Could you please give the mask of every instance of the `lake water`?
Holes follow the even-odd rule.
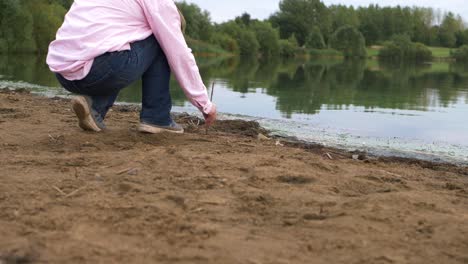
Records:
[[[379,154],[405,156],[468,164],[468,66],[443,63],[419,65],[386,65],[374,60],[349,62],[340,60],[280,61],[259,62],[255,60],[241,60],[234,58],[198,58],[200,69],[206,85],[210,87],[215,82],[215,100],[223,118],[240,118],[257,121],[278,134],[352,150],[357,149]],[[32,55],[12,56],[0,56],[0,87],[28,87],[37,92],[52,96],[66,95],[44,63],[44,58]],[[172,80],[172,94],[174,102],[174,111],[195,113],[196,109],[188,103],[176,82]],[[139,82],[122,91],[119,102],[139,103],[141,98]]]

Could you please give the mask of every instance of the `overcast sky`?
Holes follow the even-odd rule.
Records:
[[[212,20],[216,22],[222,22],[233,18],[241,14],[246,11],[253,16],[251,17],[262,19],[266,18],[271,14],[278,10],[278,4],[280,0],[186,0],[197,4],[203,9],[208,10],[211,14]],[[378,0],[324,0],[325,4],[329,5],[334,4],[341,4],[358,6],[361,5],[366,6],[373,3],[377,3],[381,6],[393,6],[397,5],[408,6],[417,6],[432,7],[436,9],[440,8],[445,11],[450,11],[462,15],[465,21],[468,21],[468,4],[467,0]]]

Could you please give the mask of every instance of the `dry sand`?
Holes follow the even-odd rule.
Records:
[[[221,122],[207,134],[186,119],[180,120],[190,127],[185,135],[140,135],[135,130],[139,113],[123,107],[113,109],[107,122],[110,129],[104,133],[96,134],[79,131],[67,100],[42,98],[22,92],[0,92],[0,263],[244,263],[248,264],[287,263],[468,263],[468,168],[406,160],[374,158],[353,161],[351,154],[337,150],[298,144],[277,145],[275,140],[257,140],[257,133],[262,130],[251,123],[230,121]]]

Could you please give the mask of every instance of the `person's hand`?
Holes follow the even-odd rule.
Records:
[[[217,118],[217,108],[215,104],[214,103],[211,109],[210,113],[206,114],[204,114],[205,121],[205,125],[208,127],[212,126],[215,122]]]

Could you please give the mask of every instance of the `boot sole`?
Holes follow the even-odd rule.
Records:
[[[145,124],[140,124],[138,128],[138,132],[149,134],[155,134],[162,133],[166,132],[176,134],[183,134],[184,132],[184,130],[172,130],[158,127],[152,126]]]
[[[72,109],[77,117],[79,121],[79,127],[84,130],[87,131],[100,132],[101,130],[96,123],[92,117],[90,111],[90,107],[87,101],[84,97],[78,96],[80,97],[75,97],[72,101]]]

